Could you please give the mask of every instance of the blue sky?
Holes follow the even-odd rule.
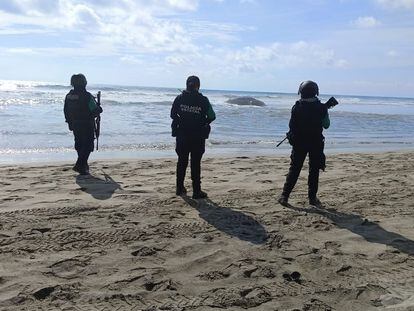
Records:
[[[45,81],[67,83],[72,73],[84,72],[90,83],[177,87],[182,87],[188,74],[200,75],[202,88],[286,92],[295,92],[300,81],[310,79],[318,81],[322,93],[395,96],[413,97],[414,83],[414,0],[206,0],[9,0],[0,2],[0,79]]]

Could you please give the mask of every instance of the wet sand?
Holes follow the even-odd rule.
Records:
[[[323,209],[307,205],[306,166],[291,198],[289,207],[283,207],[276,203],[289,165],[289,157],[242,157],[207,159],[203,161],[203,187],[209,194],[209,199],[196,201],[175,196],[175,159],[170,159],[92,162],[90,177],[78,177],[68,164],[13,166],[0,166],[0,310],[277,310],[414,310],[414,152],[371,154],[341,154],[328,156],[327,171],[320,176],[320,197],[324,204]]]

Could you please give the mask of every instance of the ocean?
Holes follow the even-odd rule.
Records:
[[[63,109],[64,97],[71,87],[61,84],[19,81],[0,81],[0,164],[11,164],[36,162],[74,161],[73,136],[64,120]],[[171,121],[169,115],[172,102],[179,93],[179,89],[167,88],[100,85],[89,85],[88,90],[93,94],[102,91],[102,104],[103,110],[99,143],[99,151],[95,151],[91,156],[91,160],[95,159],[168,157],[175,156],[174,143],[170,128]],[[271,92],[254,92],[211,90],[201,90],[210,100],[218,118],[212,125],[212,130],[207,146],[206,156],[226,155],[239,156],[288,154],[291,146],[286,142],[276,149],[276,143],[284,138],[287,131],[291,108],[298,96],[294,94]],[[332,95],[336,97],[340,104],[330,110],[331,127],[324,131],[327,153],[414,150],[414,99],[364,96],[349,96],[322,94],[319,98],[324,102]],[[229,103],[230,99],[248,96],[264,102],[265,106],[245,105]]]

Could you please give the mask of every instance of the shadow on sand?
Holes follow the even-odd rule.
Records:
[[[106,200],[111,198],[114,192],[118,189],[122,189],[121,185],[115,181],[107,174],[103,172],[104,179],[99,178],[92,175],[78,175],[76,178],[76,182],[81,188],[81,190],[89,194],[96,199],[101,200]]]
[[[288,204],[286,207],[296,211],[318,214],[330,219],[336,226],[346,229],[354,233],[359,235],[369,242],[382,244],[390,246],[406,254],[414,255],[414,241],[411,240],[397,233],[391,232],[386,230],[377,224],[364,218],[359,215],[340,212],[332,208],[318,207],[305,208],[297,207]]]
[[[263,226],[253,218],[239,211],[236,211],[226,207],[221,207],[209,199],[195,200],[187,196],[182,196],[183,200],[199,212],[200,217],[219,230],[233,237],[236,237],[241,240],[250,242],[254,244],[264,244],[269,236]]]

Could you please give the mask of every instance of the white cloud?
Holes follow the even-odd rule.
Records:
[[[160,0],[144,1],[122,0],[118,1],[110,0],[98,0],[90,1],[74,0],[46,1],[46,9],[40,4],[41,0],[19,0],[20,11],[0,12],[0,23],[3,29],[10,31],[33,33],[33,29],[43,29],[48,32],[53,32],[66,35],[71,32],[82,34],[78,41],[92,40],[106,46],[116,47],[123,55],[125,49],[129,51],[153,53],[165,51],[195,51],[195,46],[179,22],[173,21],[157,16],[154,12],[157,4],[164,8],[161,14],[165,14],[168,8],[180,10],[196,8],[196,1],[173,0]]]
[[[389,50],[387,53],[388,56],[391,57],[395,57],[399,56],[399,53],[395,50]]]
[[[21,8],[18,4],[13,1],[2,1],[0,4],[0,11],[3,11],[13,13],[21,13]]]
[[[254,31],[256,28],[236,24],[226,23],[222,23],[212,22],[204,20],[188,20],[184,21],[176,21],[184,28],[188,35],[194,38],[201,38],[204,42],[205,38],[214,40],[216,42],[232,42],[239,41],[238,34],[248,31]]]
[[[4,48],[0,47],[0,52],[4,53],[7,55],[15,55],[19,54],[24,55],[36,55],[41,56],[50,55],[54,57],[72,57],[76,55],[78,57],[98,57],[112,55],[115,53],[113,51],[103,50],[98,48],[91,45],[84,45],[80,47],[50,47],[40,48],[36,47],[24,48]]]
[[[43,14],[55,12],[59,11],[63,7],[82,5],[104,9],[107,8],[119,8],[123,9],[135,7],[136,8],[143,8],[147,9],[150,8],[154,11],[165,12],[168,8],[182,10],[190,10],[192,11],[197,9],[199,1],[197,0],[7,0],[0,2],[0,11],[3,11],[11,13],[18,13],[26,15]]]
[[[64,1],[62,0],[9,0],[3,1],[0,5],[0,10],[12,13],[18,13],[28,15],[40,15],[58,11],[60,3]]]
[[[2,29],[0,29],[0,35],[16,35],[35,34],[44,34],[50,32],[45,29],[22,29],[18,29],[7,27],[2,27]],[[0,26],[1,28],[1,24]]]
[[[84,27],[90,30],[98,28],[102,25],[101,19],[95,11],[91,8],[83,4],[79,4],[72,7],[68,7],[67,10],[68,23],[74,27],[81,26],[79,27]]]
[[[238,51],[232,51],[227,54],[227,61],[243,72],[250,71],[257,71],[264,70],[270,66],[277,68],[300,67],[309,68],[321,66],[330,67],[344,67],[348,64],[345,60],[337,58],[333,50],[324,48],[320,46],[302,41],[290,44],[274,43],[270,45],[262,46],[246,47]]]
[[[53,0],[11,0],[6,4],[0,2],[0,34],[32,34],[39,33],[60,35],[63,40],[68,34],[73,37],[74,32],[79,38],[75,42],[80,48],[86,45],[84,41],[93,41],[108,48],[111,53],[116,50],[122,55],[134,53],[151,53],[170,52],[195,53],[198,49],[196,41],[230,42],[238,40],[237,33],[252,29],[235,24],[215,23],[203,20],[181,20],[175,17],[182,10],[197,10],[199,1],[192,0]]]
[[[372,28],[380,25],[381,24],[378,20],[371,16],[367,16],[363,17],[360,17],[358,18],[354,21],[351,23],[354,25],[361,28]]]
[[[18,54],[29,55],[36,54],[36,53],[33,49],[29,48],[9,48],[11,49],[7,49],[6,52],[12,54]]]
[[[57,49],[53,39],[48,41],[49,46],[32,48],[38,52],[50,50],[57,55],[68,56],[72,51],[74,55],[115,55],[124,62],[135,63],[131,58],[121,58],[127,55],[146,54],[151,58],[154,54],[167,53],[172,57],[166,58],[167,64],[178,65],[183,62],[175,56],[179,54],[189,54],[196,55],[201,47],[195,42],[200,41],[205,45],[209,42],[222,43],[238,41],[238,33],[253,29],[235,24],[217,23],[204,20],[180,20],[175,13],[184,10],[193,10],[197,8],[199,1],[189,0],[88,0],[45,0],[45,7],[42,6],[43,0],[10,0],[13,5],[18,6],[18,10],[9,10],[5,13],[4,6],[0,5],[0,34],[33,34],[58,35],[64,40],[71,37],[67,44],[61,44]],[[74,34],[77,39],[73,40]]]
[[[395,9],[399,8],[408,9],[414,9],[414,0],[376,0],[378,3],[387,8],[391,8]]]
[[[243,4],[246,3],[255,4],[257,3],[256,0],[239,0],[239,3]],[[223,3],[227,0],[211,0],[218,3]]]
[[[171,6],[179,9],[186,10],[196,10],[198,6],[198,1],[196,0],[167,0],[167,3]]]
[[[167,63],[167,64],[174,65],[178,65],[185,64],[187,62],[186,58],[185,58],[181,56],[175,55],[171,55],[173,56],[167,56],[165,59]]]
[[[125,55],[120,58],[121,61],[126,63],[135,65],[138,64],[143,64],[143,60],[135,56],[129,55]]]
[[[47,46],[8,50],[7,53],[34,53],[41,55],[92,57],[110,56],[127,65],[159,68],[159,72],[166,70],[177,72],[197,71],[220,77],[224,74],[234,74],[243,73],[247,76],[259,72],[268,73],[287,68],[305,69],[343,67],[348,65],[347,61],[337,56],[333,49],[303,41],[287,43],[278,42],[248,46],[242,45],[241,33],[253,31],[251,27],[228,23],[220,23],[203,20],[184,20],[179,18],[182,11],[194,10],[198,8],[199,1],[173,0],[57,0],[53,1],[45,0],[49,4],[43,9],[40,4],[41,0],[21,0],[12,2],[19,5],[19,11],[6,10],[0,3],[0,31],[32,34],[44,32],[51,37]],[[58,44],[52,40],[59,37]]]
[[[343,59],[339,59],[335,61],[335,67],[340,68],[344,68],[348,67],[349,63],[347,60]]]

